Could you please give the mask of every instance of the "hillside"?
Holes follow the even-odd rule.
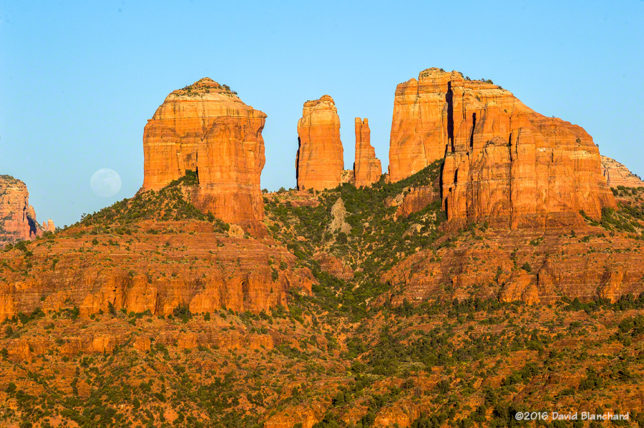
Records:
[[[642,253],[642,191],[635,189],[613,189],[619,207],[558,239],[547,233],[519,237],[534,242],[512,251],[517,238],[483,224],[453,229],[446,221],[436,197],[439,162],[403,181],[391,184],[382,180],[367,190],[346,185],[322,192],[285,191],[265,195],[267,238],[256,238],[196,210],[187,199],[195,182],[190,174],[157,192],[145,192],[93,214],[60,233],[8,248],[0,256],[3,278],[1,306],[7,319],[2,324],[0,399],[9,404],[0,416],[4,424],[22,422],[81,425],[269,426],[425,426],[463,424],[509,425],[516,411],[538,409],[617,411],[628,409],[641,424],[642,339],[644,332],[642,281],[616,295],[575,296],[573,290],[541,305],[523,298],[500,298],[507,286],[506,276],[530,274],[544,254],[564,248],[601,254],[611,247],[610,260]],[[478,245],[507,258],[508,269],[486,283],[481,272],[475,274],[480,288],[437,280],[435,287],[417,279],[431,277],[430,266],[456,263]],[[475,268],[497,272],[497,266],[472,254],[463,274]]]
[[[356,154],[354,170],[345,170],[338,109],[331,95],[305,102],[298,125],[297,190],[261,191],[260,178],[265,159],[262,131],[268,115],[246,104],[229,88],[207,77],[169,94],[144,127],[144,181],[138,193],[54,233],[30,232],[26,188],[22,184],[4,206],[24,239],[5,246],[0,253],[0,398],[0,426],[31,426],[340,427],[514,426],[522,411],[629,413],[627,424],[644,424],[643,391],[644,313],[644,191],[621,164],[603,162],[597,145],[582,127],[534,112],[507,90],[487,80],[473,80],[459,72],[430,67],[395,89],[388,173],[382,176],[367,119],[355,118]]]

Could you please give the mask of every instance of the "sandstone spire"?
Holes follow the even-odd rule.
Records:
[[[47,221],[43,221],[43,223],[42,227],[45,232],[55,232],[55,225],[52,219],[48,219]]]
[[[309,189],[321,190],[333,188],[341,184],[344,161],[343,160],[343,149],[340,137],[340,123],[335,104],[333,98],[328,95],[324,95],[318,100],[304,102],[302,118],[298,121],[298,133],[299,145],[296,162],[298,190]]]
[[[263,218],[263,205],[260,186],[260,175],[265,162],[264,145],[262,134],[266,114],[243,103],[239,97],[225,85],[221,85],[208,78],[204,78],[191,85],[171,92],[146,125],[143,140],[145,161],[143,190],[158,189],[185,175],[187,171],[197,171],[198,187],[194,198],[195,205],[204,211],[208,211],[224,221],[246,225],[255,224]]]
[[[375,151],[370,142],[370,130],[367,117],[363,120],[360,118],[355,118],[355,129],[356,141],[355,146],[354,181],[356,187],[363,187],[368,186],[378,181],[382,173],[382,169],[380,160],[376,158]]]

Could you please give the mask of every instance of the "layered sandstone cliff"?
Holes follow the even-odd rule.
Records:
[[[344,164],[343,157],[343,149],[340,137],[340,122],[333,98],[325,94],[320,99],[304,102],[303,112],[297,126],[299,143],[296,164],[298,189],[302,190],[307,189],[321,190],[334,188],[341,184]]]
[[[28,313],[41,308],[44,312],[58,311],[65,307],[77,307],[81,316],[123,309],[129,312],[168,315],[184,307],[193,313],[211,312],[218,309],[259,312],[281,305],[286,307],[288,290],[297,289],[310,294],[313,277],[308,269],[297,267],[295,256],[273,242],[241,237],[214,231],[211,223],[193,220],[175,221],[154,221],[138,222],[127,234],[101,233],[102,227],[94,228],[81,225],[64,230],[47,246],[29,244],[29,256],[17,249],[0,254],[0,322],[21,312]]]
[[[413,79],[398,85],[395,93],[393,117],[390,138],[389,167],[389,180],[395,183],[421,170],[433,162],[444,158],[447,144],[447,120],[445,116],[446,98],[446,88],[452,74],[448,73],[436,74],[435,79],[422,78],[427,71],[423,71],[418,80]]]
[[[204,78],[187,87],[171,92],[145,127],[143,140],[144,150],[144,181],[142,190],[157,190],[185,175],[187,171],[197,171],[198,188],[193,201],[198,208],[211,212],[217,217],[227,222],[248,225],[254,224],[263,218],[263,207],[260,185],[260,176],[265,162],[264,145],[262,135],[266,114],[243,103],[239,97],[225,85],[221,85],[208,78]]]
[[[382,169],[380,160],[376,158],[375,150],[370,143],[370,131],[368,119],[355,118],[355,133],[356,137],[355,150],[354,177],[354,183],[356,187],[363,187],[368,186],[378,181],[382,173]]]
[[[399,85],[396,94],[390,158],[390,178],[395,181],[410,175],[445,154],[442,178],[442,196],[444,208],[450,220],[463,221],[487,221],[493,224],[515,227],[525,226],[538,227],[575,224],[581,221],[580,210],[592,217],[600,218],[602,207],[614,207],[615,202],[602,176],[599,151],[592,139],[582,128],[559,119],[546,117],[531,110],[506,90],[488,81],[470,81],[458,73],[431,68],[421,72],[418,78]]]
[[[601,156],[602,172],[606,180],[609,187],[616,187],[620,186],[629,187],[644,187],[644,182],[638,176],[634,174],[624,165],[611,158],[605,156]]]
[[[42,226],[37,222],[34,208],[29,203],[29,195],[27,187],[24,182],[7,175],[0,175],[0,245],[20,240],[29,240],[41,235],[45,231],[54,231],[53,221],[49,220],[46,227]]]
[[[469,236],[452,241],[452,245],[440,248],[422,250],[404,260],[383,275],[383,279],[392,285],[390,297],[394,304],[400,304],[405,300],[412,302],[436,299],[498,299],[502,301],[522,301],[529,304],[554,302],[564,297],[586,301],[601,298],[615,302],[624,295],[638,296],[643,290],[642,277],[644,273],[641,251],[635,249],[634,240],[620,234],[605,237],[603,229],[583,228],[575,235],[564,235],[554,228],[544,232],[530,229],[502,230],[490,228],[486,231],[476,231],[476,240]]]

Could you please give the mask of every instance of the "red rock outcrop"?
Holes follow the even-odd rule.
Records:
[[[48,219],[47,221],[43,221],[43,223],[42,227],[45,232],[54,232],[55,230],[55,225],[52,219]]]
[[[446,104],[446,88],[452,74],[448,73],[437,74],[434,78],[427,78],[428,70],[421,72],[418,80],[412,79],[397,86],[395,94],[393,116],[390,138],[389,167],[389,180],[395,183],[421,170],[433,162],[444,158],[448,141],[447,136],[447,118],[444,111]]]
[[[602,171],[609,187],[616,187],[620,186],[629,187],[644,187],[644,182],[638,176],[634,174],[624,165],[611,158],[605,156],[601,156]]]
[[[420,211],[426,207],[431,203],[439,199],[440,198],[438,193],[434,188],[434,186],[421,186],[412,188],[405,194],[396,212],[396,217],[406,217],[413,213]]]
[[[189,86],[169,94],[145,127],[143,140],[145,164],[143,190],[157,190],[185,175],[188,170],[198,172],[198,190],[194,196],[194,204],[203,211],[208,211],[224,221],[248,226],[253,225],[263,218],[263,205],[260,186],[260,176],[265,162],[264,145],[262,134],[266,114],[243,103],[240,98],[225,85],[221,85],[208,78],[204,78]]]
[[[313,257],[315,261],[319,263],[321,269],[324,271],[344,280],[349,280],[353,277],[354,273],[350,266],[347,266],[340,258],[336,257],[331,254],[324,252],[317,252]]]
[[[576,224],[582,221],[579,210],[594,218],[600,217],[602,207],[615,207],[615,201],[602,176],[599,151],[592,139],[582,128],[559,119],[546,117],[535,112],[523,104],[508,91],[488,81],[473,81],[465,79],[460,73],[431,68],[420,73],[418,80],[414,79],[397,86],[390,158],[390,176],[392,181],[400,180],[441,157],[440,152],[446,152],[442,175],[442,196],[444,209],[451,221],[487,221],[495,225],[515,227],[539,227]]]
[[[20,240],[27,240],[32,239],[42,234],[43,229],[37,221],[34,209],[29,204],[29,195],[28,190],[24,182],[7,175],[0,175],[0,245]]]
[[[313,277],[308,269],[297,267],[295,257],[282,247],[276,246],[274,242],[242,237],[237,238],[213,231],[212,224],[200,221],[144,221],[130,235],[92,234],[83,226],[76,226],[58,234],[49,246],[29,244],[29,256],[17,248],[0,254],[0,322],[21,312],[28,313],[38,308],[46,312],[56,311],[77,306],[82,317],[104,311],[125,309],[129,312],[168,315],[181,306],[195,313],[211,312],[223,308],[239,311],[260,312],[279,305],[286,306],[287,290],[296,288],[310,294]]]
[[[635,247],[634,240],[618,234],[612,237],[605,237],[601,228],[583,228],[574,235],[567,236],[554,229],[548,229],[544,235],[530,229],[504,230],[490,228],[486,232],[476,231],[477,239],[465,237],[437,250],[423,250],[405,259],[384,275],[383,279],[392,285],[390,297],[395,305],[407,300],[412,303],[435,299],[460,300],[471,298],[496,299],[503,301],[522,301],[529,304],[554,302],[564,297],[571,299],[578,298],[583,301],[604,298],[614,302],[624,295],[638,295],[644,291],[642,280],[644,269],[640,261],[642,252]]]
[[[356,187],[362,187],[369,186],[379,180],[382,173],[382,169],[380,160],[376,158],[374,147],[370,143],[370,130],[367,117],[363,120],[360,118],[355,118],[355,133],[356,137],[355,150],[354,177],[354,183]]]
[[[321,190],[334,188],[341,184],[344,164],[342,143],[340,139],[340,122],[333,98],[328,95],[323,95],[320,99],[304,102],[303,112],[297,126],[299,143],[296,162],[298,190],[308,189]]]

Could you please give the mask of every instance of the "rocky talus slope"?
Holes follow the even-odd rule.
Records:
[[[438,162],[403,181],[358,189],[349,184],[316,194],[294,191],[265,194],[265,225],[271,236],[259,240],[196,210],[183,195],[191,191],[175,184],[157,193],[147,192],[94,214],[62,232],[6,249],[0,256],[1,277],[11,279],[2,286],[5,318],[0,335],[0,400],[7,404],[0,414],[2,424],[47,422],[85,426],[150,424],[287,427],[302,426],[415,426],[464,424],[507,426],[519,409],[554,408],[566,411],[583,408],[630,411],[633,419],[643,422],[640,392],[644,300],[641,263],[644,194],[637,189],[616,189],[617,210],[605,211],[600,223],[590,218],[561,237],[548,232],[528,234],[523,229],[504,234],[484,223],[458,230],[450,228],[438,197],[440,166]],[[425,189],[426,198],[417,198],[417,189]]]

